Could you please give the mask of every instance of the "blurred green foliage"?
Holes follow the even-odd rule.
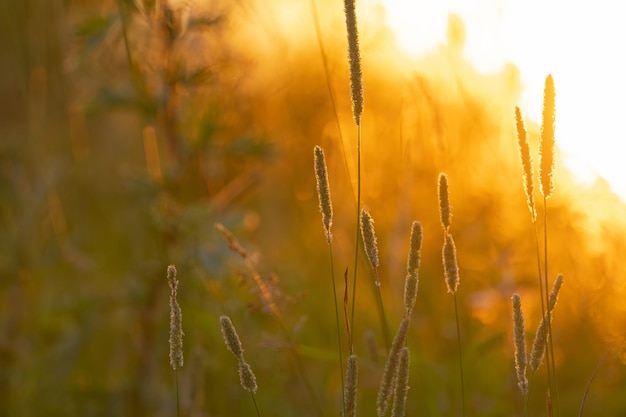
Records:
[[[281,13],[287,2],[215,2],[210,5],[148,1],[6,0],[0,7],[0,107],[0,415],[163,416],[176,413],[175,379],[168,361],[168,307],[167,264],[177,264],[186,362],[180,373],[181,415],[208,416],[252,415],[255,409],[238,383],[235,361],[223,345],[217,317],[228,313],[237,327],[259,385],[258,400],[262,413],[275,416],[316,415],[278,322],[264,309],[249,270],[212,226],[219,221],[231,229],[249,253],[284,314],[284,322],[326,415],[337,413],[340,395],[328,254],[315,194],[312,152],[315,143],[326,149],[335,213],[333,229],[337,287],[354,251],[354,127],[351,123],[342,10],[334,1],[320,1],[322,31],[331,73],[324,73],[308,4],[296,10],[297,19],[285,19]],[[440,170],[449,174],[453,227],[461,271],[460,302],[469,411],[482,416],[512,415],[523,408],[514,378],[510,297],[514,291],[522,295],[531,340],[539,316],[534,238],[525,201],[513,127],[513,110],[522,86],[513,65],[491,76],[478,73],[462,59],[462,40],[456,38],[417,62],[406,62],[380,21],[364,18],[362,40],[365,82],[363,201],[375,219],[380,244],[382,289],[391,329],[399,325],[410,223],[418,219],[425,225],[420,284],[409,340],[412,363],[408,415],[451,416],[459,403],[453,306],[445,291],[440,261],[443,238],[438,219],[436,180]],[[619,415],[625,411],[623,355],[625,323],[624,207],[601,182],[589,190],[577,189],[565,170],[557,169],[556,194],[548,203],[551,276],[563,271],[566,282],[555,315],[555,344],[563,416],[577,412],[589,375],[607,350],[609,357],[590,390],[588,414]],[[354,330],[360,362],[359,415],[374,415],[374,401],[384,361],[372,283],[365,260],[361,259]],[[539,373],[529,415],[544,415],[545,374]],[[340,125],[336,125],[324,76],[328,75],[336,97]],[[537,126],[531,125],[531,147],[537,149]]]

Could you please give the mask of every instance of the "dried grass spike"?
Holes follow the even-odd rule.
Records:
[[[445,233],[450,226],[450,220],[451,216],[448,189],[448,184],[447,177],[445,173],[440,173],[438,181],[438,193],[440,209],[440,216],[441,222]]]
[[[347,30],[348,42],[348,49],[350,69],[350,80],[351,94],[353,109],[353,116],[357,125],[360,125],[360,121],[363,108],[363,90],[362,79],[361,62],[355,6],[355,0],[344,0],[344,10]]]
[[[377,239],[375,233],[374,225],[374,221],[369,213],[365,208],[361,212],[361,231],[363,239],[364,244],[364,248],[371,265],[376,271],[379,265],[378,251],[377,244]]]
[[[413,221],[411,229],[410,238],[409,254],[407,264],[407,269],[409,273],[413,271],[418,269],[420,264],[420,257],[422,242],[422,234],[423,232],[421,223],[417,221]]]
[[[402,321],[396,333],[384,367],[383,373],[377,399],[377,410],[378,416],[383,416],[387,411],[392,391],[394,381],[398,372],[398,366],[400,359],[400,354],[402,349],[405,345],[410,321],[408,317],[405,317]]]
[[[563,275],[559,273],[553,285],[553,288],[549,296],[549,311],[553,310],[558,300],[558,296],[563,283]]]
[[[330,191],[324,152],[320,146],[315,146],[314,153],[314,162],[316,179],[320,210],[322,215],[323,225],[325,230],[328,244],[332,239],[331,229],[333,212],[332,209],[332,203],[330,195]]]
[[[544,316],[539,325],[536,332],[530,356],[529,365],[532,371],[536,372],[543,362],[543,359],[545,352],[547,340],[547,316]]]
[[[563,281],[563,277],[560,273],[556,279],[549,297],[548,311],[546,313],[543,317],[538,327],[531,352],[529,364],[532,370],[536,371],[543,362],[543,358],[546,350],[548,326],[549,319],[552,320],[552,315],[551,313],[555,306],[558,299],[558,295],[560,291]]]
[[[351,354],[348,359],[346,376],[345,397],[345,407],[346,417],[352,417],[356,416],[356,410],[357,406],[356,402],[358,379],[358,363],[356,354]]]
[[[523,312],[521,306],[521,298],[517,293],[512,296],[514,331],[515,363],[516,374],[519,387],[523,395],[526,395],[528,391],[528,381],[526,376],[527,358],[525,334],[525,328]]]
[[[454,294],[457,290],[460,281],[457,260],[456,250],[452,234],[446,234],[443,249],[443,260],[444,272],[448,293]]]
[[[183,336],[184,334],[182,328],[182,312],[177,300],[177,293],[178,281],[176,277],[177,273],[176,269],[174,265],[170,265],[167,269],[167,277],[171,292],[169,304],[170,304],[170,330],[169,339],[170,351],[169,355],[170,359],[170,364],[174,370],[183,366],[184,362],[183,349]]]
[[[221,328],[227,349],[233,353],[238,359],[243,359],[243,348],[235,328],[231,320],[228,316],[220,316],[220,322]]]
[[[239,369],[240,383],[244,390],[248,391],[252,393],[256,393],[257,389],[256,377],[248,363],[241,359],[239,361]]]
[[[410,358],[409,349],[405,346],[400,353],[400,359],[398,367],[398,371],[395,383],[394,400],[391,415],[393,417],[404,417],[406,413],[406,402],[409,388],[408,384],[409,380]]]
[[[418,289],[419,279],[418,270],[420,262],[420,253],[422,242],[422,225],[416,221],[412,223],[410,241],[409,254],[407,264],[407,275],[405,280],[404,297],[405,308],[407,316],[410,315],[414,306]]]
[[[532,157],[531,159],[528,140],[528,136],[523,116],[520,109],[516,105],[515,109],[516,129],[517,133],[518,143],[523,170],[523,176],[525,193],[527,197],[527,202],[533,221],[536,217],[536,213],[534,199],[534,191],[532,167]]]
[[[541,131],[540,159],[540,169],[541,191],[543,195],[546,199],[550,197],[553,191],[554,185],[553,179],[554,157],[554,148],[555,142],[554,133],[555,129],[554,125],[555,119],[555,93],[554,82],[552,76],[548,75],[545,81]]]

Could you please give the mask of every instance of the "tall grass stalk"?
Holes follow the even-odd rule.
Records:
[[[336,100],[335,91],[331,82],[328,58],[322,37],[322,32],[320,27],[319,16],[315,0],[310,1],[314,27],[324,71],[325,80],[331,104],[332,111],[337,130],[341,154],[345,173],[349,175],[349,171],[347,161],[342,129],[340,123]],[[354,187],[352,182],[349,183],[352,191],[352,195],[354,195]]]
[[[343,356],[342,352],[339,317],[339,311],[337,299],[337,294],[335,282],[333,254],[332,247],[332,235],[331,231],[333,210],[328,177],[328,172],[324,153],[321,147],[317,146],[314,149],[314,165],[320,210],[329,250],[330,265],[333,294],[333,300],[335,308],[335,313],[337,337],[337,345],[340,370],[341,386],[343,410],[344,415],[346,414],[345,405],[345,388],[343,374]]]
[[[246,361],[243,354],[244,350],[241,343],[235,328],[231,320],[228,316],[220,316],[220,325],[227,349],[234,354],[237,359],[239,369],[240,383],[243,389],[250,392],[255,408],[258,417],[260,417],[260,411],[255,397],[257,389],[256,377],[249,365]]]
[[[580,408],[579,412],[578,417],[582,417],[586,401],[591,385],[595,378],[600,368],[606,359],[608,354],[607,352],[601,359],[595,368],[586,386]]]
[[[453,294],[458,347],[459,370],[460,374],[462,415],[466,416],[464,381],[464,376],[460,324],[458,311],[457,292],[460,281],[456,250],[452,234],[448,232],[450,228],[452,215],[451,210],[448,187],[448,182],[446,174],[442,172],[438,178],[438,196],[440,211],[440,219],[444,234],[444,242],[442,252],[442,256],[444,275],[448,293]]]
[[[462,415],[465,416],[466,414],[465,398],[464,381],[464,373],[462,353],[462,348],[460,326],[457,303],[457,297],[456,292],[453,295],[454,297],[455,317],[456,321],[456,325],[458,348],[458,355],[460,376],[461,388],[461,395]]]
[[[258,272],[250,256],[231,232],[224,226],[220,223],[216,223],[215,227],[225,238],[230,249],[241,257],[252,276],[260,291],[263,302],[276,319],[286,341],[306,390],[319,416],[324,415],[320,402],[306,373],[297,348],[285,324],[281,313],[270,291]]]
[[[177,300],[177,290],[179,282],[177,279],[177,271],[174,265],[169,265],[167,269],[167,274],[168,284],[171,288],[170,303],[170,332],[169,339],[170,351],[169,355],[170,359],[170,363],[175,373],[176,393],[177,415],[180,416],[179,382],[178,375],[178,368],[182,367],[184,363],[183,350],[183,343],[182,316],[182,312]]]
[[[541,131],[540,156],[540,188],[543,196],[544,208],[544,214],[543,218],[544,228],[544,272],[543,276],[546,302],[549,306],[548,292],[548,238],[547,201],[550,197],[554,189],[553,171],[554,167],[555,123],[555,91],[553,77],[549,74],[545,80],[543,104]],[[551,308],[547,308],[547,335],[548,353],[547,364],[550,388],[553,392],[556,413],[556,417],[560,417],[560,410],[554,353],[552,331],[550,313]]]
[[[356,219],[355,254],[354,259],[351,316],[352,330],[351,334],[353,335],[355,326],[354,315],[356,299],[356,284],[360,234],[359,219],[361,208],[361,119],[363,108],[363,92],[362,75],[357,22],[355,6],[355,0],[344,0],[344,11],[346,23],[348,44],[348,52],[350,71],[350,85],[353,116],[357,129],[357,176]],[[353,341],[351,337],[350,344],[350,351],[353,352]]]
[[[384,307],[378,270],[379,264],[377,241],[374,226],[374,220],[366,209],[361,210],[361,233],[366,254],[374,273],[374,279],[375,291],[377,295],[378,307],[383,335],[387,351],[390,349],[390,342],[386,316]]]

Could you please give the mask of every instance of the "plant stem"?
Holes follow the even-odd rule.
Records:
[[[459,357],[459,364],[461,383],[461,390],[462,412],[463,417],[466,415],[465,408],[465,403],[464,380],[463,364],[462,355],[462,351],[460,329],[460,325],[458,313],[457,300],[456,291],[454,294],[454,302],[456,323],[457,333],[458,349]]]
[[[586,386],[578,416],[578,417],[582,417],[584,408],[586,401],[590,388],[590,387],[598,372],[601,366],[604,362],[608,354],[608,351],[601,359],[594,370]]]
[[[548,351],[546,355],[550,390],[553,392],[556,412],[556,416],[560,417],[560,412],[557,381],[554,354],[551,321],[551,314],[549,302],[548,279],[548,256],[547,205],[547,199],[544,195],[544,273],[545,299],[547,310],[547,332],[546,337],[548,345]],[[552,377],[550,381],[550,376]]]
[[[180,417],[180,409],[179,402],[180,404],[179,397],[179,384],[178,373],[178,369],[175,369],[176,390],[176,398],[177,412],[177,416]]]
[[[380,315],[381,325],[386,347],[389,353],[391,345],[390,339],[384,307],[381,289],[380,286],[375,284],[377,294],[379,314]],[[379,283],[377,274],[376,272],[376,282]]]
[[[360,204],[361,200],[361,124],[360,121],[357,125],[357,176],[356,221],[355,253],[354,263],[352,296],[351,317],[351,325],[352,327],[350,345],[350,352],[353,353],[353,339],[355,324],[354,315],[355,309],[355,305],[357,269],[360,237],[360,214],[361,208]]]
[[[334,265],[332,247],[332,243],[329,242],[329,249],[331,269],[331,276],[333,292],[333,299],[335,307],[336,323],[337,334],[338,348],[338,352],[340,368],[341,385],[343,414],[345,415],[346,412],[345,407],[345,388],[343,372],[343,364],[342,351],[340,331],[339,313],[335,280],[334,271]]]
[[[257,416],[257,417],[261,417],[260,411],[257,403],[255,394],[252,391],[251,393],[252,399],[254,404]]]
[[[535,372],[532,372],[532,373],[530,377],[528,388],[528,393],[527,391],[524,406],[523,417],[526,417],[528,408],[529,400],[533,383]]]

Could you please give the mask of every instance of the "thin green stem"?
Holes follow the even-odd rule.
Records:
[[[462,354],[462,350],[460,329],[460,325],[458,312],[456,291],[454,294],[454,302],[456,323],[457,335],[458,346],[459,360],[459,364],[461,384],[461,391],[462,411],[462,415],[466,416],[465,405],[464,377]]]
[[[529,382],[528,389],[525,400],[524,405],[523,417],[526,417],[528,408],[529,400],[531,393],[531,391],[533,384],[535,373],[536,372],[532,372]]]
[[[309,395],[313,401],[317,412],[319,416],[323,416],[324,413],[319,400],[308,377],[308,376],[304,370],[304,367],[301,361],[300,356],[295,345],[292,340],[290,334],[280,316],[276,316],[279,324],[287,342],[289,346],[298,370],[302,379],[306,389]]]
[[[318,12],[316,7],[315,0],[311,0],[311,7],[314,27],[324,70],[324,74],[327,88],[333,113],[334,119],[337,129],[341,153],[344,161],[344,169],[347,174],[349,173],[346,156],[342,131],[338,114],[336,100],[334,90],[332,86],[328,61],[328,56],[327,56],[322,38]],[[349,183],[353,192],[355,191],[351,182]]]
[[[346,412],[345,407],[345,388],[343,372],[343,360],[340,331],[339,312],[334,272],[334,265],[332,248],[332,244],[333,243],[329,242],[329,248],[331,271],[331,276],[333,292],[333,299],[335,307],[336,323],[337,335],[338,349],[338,353],[340,368],[341,385],[342,399],[342,405],[344,416]]]
[[[252,398],[255,408],[257,416],[257,417],[261,417],[260,411],[257,403],[255,394],[252,392],[250,392],[252,397]]]
[[[601,359],[594,370],[586,386],[581,404],[581,406],[579,412],[578,417],[582,417],[586,401],[590,388],[590,387],[598,372],[601,366],[604,362],[607,357],[608,353],[608,351]]]
[[[351,312],[351,324],[352,328],[351,333],[350,348],[350,352],[353,353],[353,338],[355,326],[354,314],[355,310],[357,269],[360,237],[360,227],[361,195],[361,125],[360,121],[357,125],[357,185],[356,218],[355,254],[354,260],[353,277],[352,299]]]
[[[547,329],[546,340],[548,344],[548,351],[546,355],[549,380],[549,386],[554,396],[556,415],[558,417],[560,416],[560,411],[557,380],[553,344],[551,320],[551,314],[549,302],[548,279],[548,247],[547,214],[547,199],[544,195],[544,273],[545,299],[547,310]],[[550,376],[552,377],[550,381]]]
[[[176,389],[176,400],[177,412],[177,416],[180,417],[180,409],[179,390],[179,386],[178,369],[175,369],[175,373]]]
[[[380,287],[378,278],[378,274],[379,273],[375,272],[376,277],[375,285],[377,296],[379,313],[381,322],[381,325],[386,347],[388,353],[390,350],[391,344],[389,332],[386,317],[383,301],[381,288]]]

